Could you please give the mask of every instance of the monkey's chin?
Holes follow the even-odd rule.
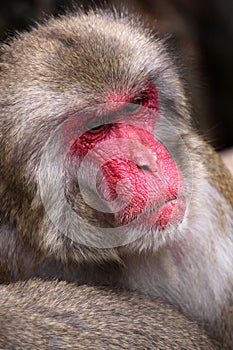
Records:
[[[150,209],[137,217],[130,217],[124,218],[123,224],[126,225],[131,223],[138,224],[148,227],[154,227],[162,231],[169,227],[176,227],[183,221],[186,209],[186,201],[184,197],[180,197],[175,199],[169,200],[162,205],[156,208]]]

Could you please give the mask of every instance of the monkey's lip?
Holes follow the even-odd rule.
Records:
[[[124,224],[128,224],[135,221],[135,224],[143,224],[150,227],[154,226],[161,230],[165,230],[169,226],[174,226],[180,224],[183,220],[186,208],[186,202],[185,197],[178,197],[176,198],[168,199],[160,205],[156,207],[150,208],[138,216],[129,218],[123,222]]]
[[[153,210],[150,214],[146,216],[146,220],[149,224],[153,224],[158,228],[161,230],[165,230],[168,226],[174,226],[180,224],[183,220],[186,208],[186,201],[184,197],[178,197],[176,198],[170,199],[157,208]]]

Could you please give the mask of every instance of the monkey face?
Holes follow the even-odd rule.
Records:
[[[183,221],[185,214],[187,199],[187,187],[185,178],[176,160],[164,145],[172,141],[178,143],[180,148],[185,148],[175,129],[160,117],[158,95],[154,82],[145,82],[142,92],[138,94],[126,97],[122,96],[118,102],[110,100],[103,104],[81,110],[69,117],[53,134],[45,148],[40,167],[40,177],[39,181],[42,199],[47,212],[55,225],[67,236],[82,244],[104,248],[123,246],[151,232],[156,235],[174,231]],[[163,132],[163,137],[160,141],[159,130]]]
[[[164,242],[164,238],[179,230],[185,220],[192,185],[189,155],[183,137],[190,129],[188,104],[177,68],[167,53],[163,42],[153,37],[141,24],[110,14],[90,13],[54,20],[14,40],[10,46],[4,47],[2,81],[7,81],[2,97],[2,116],[7,115],[7,123],[2,119],[2,131],[1,144],[5,155],[1,172],[8,187],[13,184],[18,199],[14,198],[19,213],[23,202],[27,209],[27,215],[17,216],[18,226],[32,232],[49,246],[61,236],[68,237],[80,246],[103,248],[117,247],[150,237],[156,247]],[[19,77],[15,84],[15,71]]]

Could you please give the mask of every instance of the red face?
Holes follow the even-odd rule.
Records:
[[[181,172],[166,148],[156,139],[156,126],[159,110],[158,96],[155,86],[149,82],[140,94],[127,99],[122,98],[117,100],[110,96],[109,103],[106,103],[103,120],[98,117],[94,120],[88,121],[89,117],[83,118],[89,126],[87,131],[71,143],[70,151],[73,159],[81,167],[83,160],[87,157],[99,170],[95,180],[98,193],[100,198],[109,204],[118,226],[129,224],[134,221],[140,223],[153,225],[163,231],[170,224],[179,224],[183,219],[186,204],[184,196],[185,192],[185,183]],[[68,129],[73,127],[71,122]]]

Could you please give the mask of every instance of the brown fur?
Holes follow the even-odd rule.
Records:
[[[204,161],[211,175],[210,180],[214,187],[216,187],[219,191],[226,199],[231,205],[233,208],[233,179],[231,175],[229,170],[225,167],[222,160],[219,155],[215,152],[213,150],[210,146],[205,146]]]
[[[87,286],[77,286],[63,282],[45,282],[33,280],[26,283],[18,283],[0,287],[1,294],[0,309],[0,348],[5,350],[16,349],[101,349],[142,349],[179,350],[183,349],[190,350],[213,350],[217,348],[197,325],[186,318],[170,306],[158,300],[153,300],[144,296],[119,290],[112,290]]]
[[[231,172],[232,174],[233,172],[233,151],[232,149],[228,149],[228,150],[222,152],[221,155],[222,158],[224,162],[228,168]]]

